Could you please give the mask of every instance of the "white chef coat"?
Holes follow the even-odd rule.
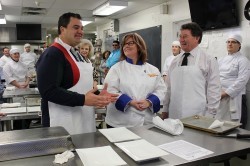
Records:
[[[24,82],[26,81],[26,77],[28,77],[28,68],[21,62],[20,61],[16,62],[15,61],[11,59],[11,60],[6,63],[3,68],[3,73],[5,77],[7,85],[8,83],[9,85],[12,81],[16,80],[18,82]]]
[[[34,68],[37,56],[36,55],[34,52],[23,52],[20,57],[20,61],[27,66],[29,67],[27,68]]]
[[[221,87],[220,83],[219,74],[218,64],[215,58],[207,54],[197,46],[197,47],[193,49],[188,57],[188,66],[194,66],[196,62],[196,59],[199,58],[198,62],[197,63],[197,67],[200,69],[201,73],[205,80],[205,84],[203,85],[205,90],[205,92],[201,92],[206,95],[206,103],[205,110],[202,108],[200,109],[205,111],[205,114],[205,115],[210,116],[214,116],[212,115],[217,113],[216,112],[219,106],[221,95]],[[163,112],[168,112],[172,111],[169,108],[170,102],[176,103],[177,107],[180,101],[170,101],[172,91],[171,90],[171,83],[172,85],[171,76],[172,72],[181,65],[184,54],[180,54],[173,60],[168,72],[167,87],[168,88],[166,98],[163,109]],[[189,102],[193,97],[194,96],[190,96],[184,100],[186,101],[184,102]],[[185,86],[185,82],[180,82],[182,83],[184,87]],[[189,81],[193,80],[192,79],[191,77]],[[201,81],[203,82],[203,78]],[[182,118],[184,117],[180,117],[178,118]]]
[[[172,55],[168,57],[165,59],[164,65],[162,71],[162,75],[167,75],[168,70],[172,62],[176,57],[177,56]]]
[[[7,62],[11,60],[11,58],[4,55],[0,58],[0,75],[2,80],[6,78],[4,76],[3,73],[3,67]]]
[[[107,124],[113,127],[128,127],[141,126],[145,124],[149,124],[152,123],[152,118],[156,115],[154,114],[155,110],[154,109],[157,104],[152,103],[152,108],[150,109],[148,108],[143,111],[139,111],[134,108],[128,104],[128,100],[122,104],[126,105],[123,110],[118,110],[118,100],[120,100],[122,95],[127,95],[130,99],[141,100],[149,98],[150,94],[155,95],[161,102],[164,98],[166,93],[166,86],[164,82],[158,69],[152,65],[147,63],[140,65],[135,65],[130,63],[124,60],[119,62],[112,67],[109,71],[105,79],[105,83],[108,83],[108,92],[115,93],[119,94],[119,97],[116,103],[110,103],[107,108],[107,114],[105,120]],[[158,104],[160,108],[160,103],[158,103]]]
[[[224,120],[240,120],[241,116],[241,100],[242,94],[246,94],[246,85],[249,79],[250,73],[250,63],[248,59],[243,55],[239,52],[235,52],[237,53],[230,54],[223,57],[218,60],[220,73],[220,79],[222,87],[222,90],[226,92],[230,97],[229,98],[231,99],[222,99],[220,108],[216,117],[216,118]],[[227,104],[223,103],[227,101]],[[234,109],[231,107],[235,107]]]

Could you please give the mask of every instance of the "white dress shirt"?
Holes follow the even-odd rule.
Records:
[[[7,62],[11,60],[12,59],[8,56],[3,55],[0,59],[0,75],[2,80],[6,79],[5,78],[3,74],[3,67]]]
[[[172,62],[176,57],[177,56],[172,55],[168,57],[165,59],[164,65],[162,71],[162,75],[164,75],[162,76],[167,75],[168,70]]]

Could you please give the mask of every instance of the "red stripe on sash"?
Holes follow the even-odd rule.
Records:
[[[62,51],[66,59],[67,59],[71,66],[73,74],[73,85],[77,85],[76,84],[79,80],[80,76],[80,72],[79,69],[74,61],[71,57],[67,50],[61,45],[58,43],[54,43],[51,45],[57,48]]]

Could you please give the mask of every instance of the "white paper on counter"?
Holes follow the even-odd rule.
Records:
[[[178,156],[186,160],[191,161],[189,160],[194,160],[201,157],[212,154],[213,152],[211,151],[198,146],[190,143],[183,140],[179,140],[177,141],[176,141],[160,145],[159,146],[160,148]]]
[[[99,129],[99,130],[109,141],[113,143],[116,142],[130,141],[131,140],[141,139],[141,137],[140,137],[131,131],[124,127],[120,127],[116,128],[102,129]]]
[[[11,108],[20,107],[21,105],[21,103],[3,103],[2,105],[1,103],[1,108]]]
[[[150,143],[145,140],[141,139],[143,140],[127,141],[129,142],[115,143],[116,147],[117,146],[133,159],[133,160],[137,162],[141,162],[150,160],[158,158],[162,156],[168,155],[169,153]]]
[[[33,106],[31,107],[27,107],[27,112],[40,112],[41,110],[40,106]]]
[[[15,108],[5,108],[0,110],[1,113],[10,114],[22,113],[26,113],[26,107],[19,107]]]
[[[109,146],[104,146],[102,147],[89,148],[81,149],[75,149],[84,165],[85,166],[114,166],[126,165],[128,164]]]

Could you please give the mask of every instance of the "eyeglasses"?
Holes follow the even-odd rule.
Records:
[[[131,46],[135,44],[135,42],[133,41],[129,41],[131,42],[124,43],[123,47],[124,46],[127,46],[125,45]]]
[[[231,44],[229,43],[235,44],[240,42],[237,41],[226,41],[227,44]]]
[[[114,44],[111,46],[118,46],[118,44]]]

